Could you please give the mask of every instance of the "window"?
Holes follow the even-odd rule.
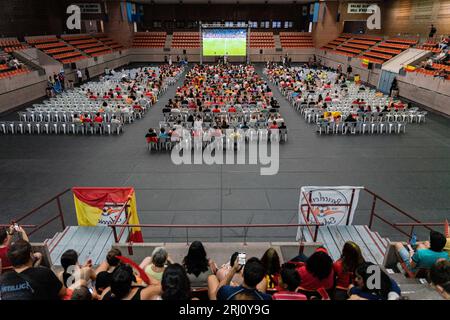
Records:
[[[273,21],[272,24],[272,28],[281,28],[281,21]]]
[[[258,22],[254,21],[249,21],[248,23],[250,28],[258,28]]]
[[[225,23],[225,27],[233,27],[234,23],[231,21],[226,21]]]
[[[292,28],[293,28],[293,22],[291,21],[284,21],[284,27],[285,29]]]
[[[260,27],[265,28],[270,28],[270,21],[264,21],[263,23],[262,21],[262,26]]]
[[[238,26],[236,27],[245,27],[246,26],[246,22],[244,21],[238,21],[236,25]]]
[[[156,28],[161,28],[162,26],[162,25],[161,21],[153,21],[153,27]]]

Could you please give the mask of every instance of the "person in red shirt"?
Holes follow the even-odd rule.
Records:
[[[139,104],[135,103],[133,106],[133,109],[138,112],[142,112],[143,110],[143,109]]]
[[[95,119],[94,117],[94,122],[97,123],[101,123],[103,122],[103,118],[100,113],[97,113]]]
[[[92,123],[92,121],[89,117],[88,114],[85,114],[82,120],[83,123]]]
[[[278,129],[278,126],[276,121],[273,121],[271,125],[270,124],[269,129]]]
[[[8,272],[13,270],[12,265],[7,255],[9,250],[12,243],[14,233],[18,233],[23,240],[29,241],[28,237],[26,233],[22,227],[13,225],[8,228],[3,228],[5,227],[0,228],[0,256],[1,266],[0,273]],[[42,259],[42,253],[34,253],[32,258],[34,265],[39,265]]]
[[[360,247],[355,243],[351,241],[347,241],[344,245],[342,251],[341,258],[333,264],[333,269],[336,275],[336,290],[334,300],[345,300],[349,298],[347,293],[349,286],[353,283],[355,276],[354,274],[357,267],[365,262]]]
[[[98,99],[97,98],[97,97],[93,92],[89,97],[89,99],[94,100]]]
[[[272,295],[273,300],[307,300],[307,298],[304,294],[295,292],[297,289],[301,282],[300,276],[296,269],[296,265],[291,263],[285,263],[282,267],[280,274],[280,279],[279,284],[278,291]]]
[[[322,288],[326,290],[331,290],[334,286],[334,280],[335,276],[333,268],[333,260],[328,254],[325,248],[320,248],[306,260],[305,264],[297,268],[301,281],[299,288],[301,292],[307,295],[315,296],[318,289]]]
[[[214,113],[220,113],[221,111],[217,105],[216,105],[212,111]]]
[[[2,273],[7,270],[11,269],[12,266],[7,256],[8,251],[12,241],[12,236],[13,228],[12,226],[8,228],[8,229],[4,227],[0,228],[0,251],[1,269]]]

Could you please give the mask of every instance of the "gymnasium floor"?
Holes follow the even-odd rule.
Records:
[[[173,96],[177,85],[171,87],[143,119],[125,127],[125,133],[120,136],[0,136],[0,221],[4,223],[27,212],[63,190],[75,186],[131,186],[136,189],[138,209],[141,223],[169,224],[296,223],[300,186],[309,185],[323,186],[346,185],[358,185],[367,187],[423,221],[442,221],[450,213],[450,119],[433,114],[428,115],[426,124],[407,126],[406,134],[385,136],[318,136],[313,125],[309,125],[292,109],[276,89],[274,93],[281,105],[281,111],[289,131],[289,142],[280,146],[280,170],[276,176],[260,176],[258,165],[188,165],[176,166],[171,163],[170,152],[149,154],[143,137],[149,127],[157,127],[162,115],[161,108]],[[188,238],[214,241],[242,241],[242,229],[225,229],[222,233],[217,230],[191,230]],[[294,241],[296,229],[256,229],[248,231],[248,240]],[[146,241],[186,241],[185,230],[169,230],[143,229]],[[371,202],[367,196],[361,197],[354,223],[367,224]],[[70,194],[62,199],[67,224],[77,224]],[[59,230],[59,225],[55,222],[37,236],[43,238]],[[377,225],[376,229],[386,236],[396,238],[391,229]],[[52,211],[43,211],[41,215],[56,213],[56,205]],[[37,223],[37,217],[26,222]],[[256,68],[262,74],[262,64]]]

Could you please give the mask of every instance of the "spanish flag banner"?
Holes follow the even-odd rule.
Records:
[[[404,67],[404,70],[407,72],[412,72],[416,71],[416,67],[414,66],[408,65]]]
[[[368,66],[370,62],[369,60],[364,58],[365,59],[361,59],[362,63],[362,67],[368,67]]]
[[[72,190],[74,197],[78,225],[83,226],[94,226],[115,224],[125,224],[128,218],[128,224],[140,224],[138,215],[134,188],[129,187],[119,188],[96,188],[74,187]],[[129,240],[135,242],[143,242],[141,228],[137,227],[132,227]]]

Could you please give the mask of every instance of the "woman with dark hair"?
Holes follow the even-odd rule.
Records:
[[[388,276],[381,268],[381,267],[370,262],[365,262],[357,267],[355,271],[355,286],[351,285],[348,294],[350,296],[349,300],[398,300],[401,294],[401,290],[395,281]],[[378,274],[379,278],[373,280],[371,279]],[[377,287],[376,280],[379,282]]]
[[[301,282],[300,276],[296,269],[296,265],[292,263],[286,263],[281,267],[280,276],[279,287],[279,291],[271,296],[275,300],[307,300],[307,298],[304,294],[295,292],[297,289]]]
[[[184,257],[183,264],[185,268],[192,287],[206,287],[208,284],[208,276],[217,273],[217,267],[214,261],[208,259],[206,252],[203,245],[200,241],[195,241],[190,245],[187,256]]]
[[[149,276],[150,284],[146,287],[138,286],[133,284],[136,280],[132,267],[127,264],[121,264],[113,271],[111,278],[111,284],[109,288],[104,290],[102,296],[102,300],[152,300],[159,296],[161,292],[161,286],[159,282]]]
[[[217,271],[216,275],[219,282],[226,278],[227,275],[233,267],[239,253],[238,252],[234,252],[231,256],[229,262],[221,266]],[[237,286],[242,284],[243,280],[243,274],[242,276],[243,267],[240,267],[240,268],[233,278],[230,284],[234,286]]]
[[[189,279],[184,268],[180,264],[176,263],[170,265],[165,269],[163,274],[161,283],[162,287],[162,292],[161,296],[162,300],[191,300],[191,288]]]
[[[62,282],[63,286],[67,288],[66,295],[63,299],[65,300],[70,299],[75,289],[79,288],[81,286],[87,286],[90,280],[95,282],[96,276],[96,272],[92,268],[92,261],[88,260],[83,266],[80,266],[78,260],[78,253],[74,250],[69,249],[63,253],[60,260],[63,270],[58,276],[59,280]]]
[[[344,300],[348,298],[347,293],[349,286],[353,283],[354,277],[354,273],[357,267],[365,262],[360,247],[355,243],[351,241],[347,241],[343,246],[342,253],[340,259],[333,264],[333,268],[336,275],[336,285],[335,300]]]
[[[334,288],[334,280],[333,261],[324,247],[318,249],[306,260],[305,264],[297,269],[300,275],[301,281],[300,286],[301,290],[309,292],[314,292],[321,288],[328,290]]]
[[[266,275],[267,289],[274,289],[278,286],[281,268],[279,256],[277,252],[274,248],[268,248],[265,252],[261,259],[261,262],[264,266],[266,271]]]

